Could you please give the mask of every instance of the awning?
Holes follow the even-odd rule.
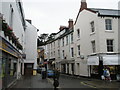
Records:
[[[120,57],[117,56],[119,55],[105,55],[107,56],[103,56],[103,65],[120,65]]]
[[[87,61],[87,65],[99,65],[99,57],[97,56],[89,56]]]

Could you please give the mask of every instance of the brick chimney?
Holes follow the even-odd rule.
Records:
[[[80,11],[81,11],[85,9],[87,9],[87,5],[86,0],[81,0],[81,4]]]
[[[73,19],[69,19],[68,24],[68,28],[70,28],[68,29],[73,28]]]

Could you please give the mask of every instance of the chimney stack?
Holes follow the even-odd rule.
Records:
[[[80,11],[81,11],[85,9],[87,9],[87,5],[86,0],[81,0],[81,4]]]
[[[68,28],[70,28],[68,29],[73,28],[73,19],[69,19],[68,24]]]

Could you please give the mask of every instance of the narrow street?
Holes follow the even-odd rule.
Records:
[[[61,74],[60,78],[59,79],[59,85],[58,89],[61,90],[68,88],[71,89],[95,89],[100,90],[104,88],[105,89],[107,88],[111,90],[111,89],[114,90],[118,90],[119,87],[120,89],[120,82],[113,81],[111,82],[105,82],[101,80],[93,79],[78,77],[72,76]],[[11,88],[11,89],[18,88],[25,89],[23,88],[28,89],[54,89],[53,84],[53,78],[50,78],[42,79],[41,74],[37,74],[36,76],[24,76],[14,84]]]

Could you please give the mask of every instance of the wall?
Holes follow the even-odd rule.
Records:
[[[34,63],[34,69],[37,69],[37,29],[32,25],[26,21],[27,27],[26,28],[25,35],[26,39],[25,44],[25,48],[26,58],[25,63]]]

